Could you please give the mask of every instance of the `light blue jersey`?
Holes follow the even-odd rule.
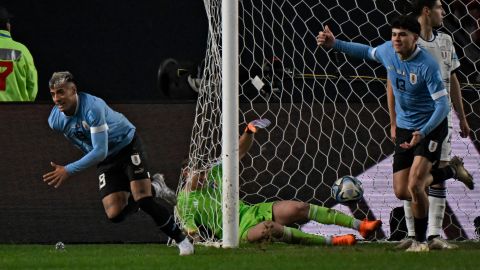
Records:
[[[447,91],[443,84],[439,66],[433,57],[423,49],[417,47],[413,54],[407,60],[401,60],[395,51],[390,40],[375,48],[365,45],[337,40],[335,44],[334,48],[338,50],[354,56],[377,61],[387,68],[388,77],[392,83],[395,97],[396,123],[399,128],[414,130],[419,130],[423,137],[427,135],[443,121],[447,117],[449,110]]]
[[[55,106],[52,110],[48,120],[50,127],[54,130],[63,133],[66,138],[85,153],[85,156],[81,159],[65,166],[69,174],[76,173],[85,169],[102,161],[107,157],[117,153],[131,142],[135,134],[135,128],[124,115],[113,110],[100,98],[85,93],[79,92],[77,96],[77,107],[74,115],[68,117]]]

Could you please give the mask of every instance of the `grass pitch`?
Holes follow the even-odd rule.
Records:
[[[66,243],[65,251],[56,251],[53,245],[0,245],[0,269],[134,269],[236,269],[260,269],[264,270],[293,269],[305,269],[309,270],[318,269],[399,269],[403,270],[426,269],[480,269],[480,242],[459,243],[459,250],[439,251],[431,251],[427,253],[415,254],[394,250],[394,243],[361,243],[353,247],[311,247],[281,244],[257,245],[242,245],[237,249],[221,249],[209,247],[197,246],[195,256],[179,257],[177,248],[158,244],[113,244],[77,245]]]

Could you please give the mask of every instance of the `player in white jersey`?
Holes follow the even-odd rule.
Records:
[[[421,27],[421,32],[418,40],[417,45],[427,50],[438,62],[441,72],[442,79],[449,94],[449,105],[454,108],[460,121],[460,129],[462,138],[468,136],[470,129],[465,116],[461,95],[460,86],[455,71],[460,65],[459,61],[454,49],[452,38],[447,34],[433,30],[442,25],[444,11],[440,0],[416,0],[412,2],[413,14],[417,17]],[[450,249],[458,247],[447,242],[440,237],[445,210],[446,200],[446,188],[444,184],[439,184],[429,187],[428,191],[429,203],[428,234],[429,245],[430,249]],[[453,129],[452,116],[451,111],[448,116],[448,135],[442,145],[440,161],[439,167],[444,167],[450,162],[457,163],[461,170],[464,170],[462,160],[457,157],[451,158],[451,138]],[[406,249],[412,244],[415,233],[413,221],[413,217],[410,201],[404,201],[404,206],[407,228],[409,237],[403,240],[397,247],[401,249]],[[389,79],[387,86],[391,125],[391,137],[395,142],[396,136],[395,131],[396,127],[393,90]]]

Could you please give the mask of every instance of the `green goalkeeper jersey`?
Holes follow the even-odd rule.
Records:
[[[38,89],[37,80],[37,73],[32,56],[27,48],[22,44],[13,40],[9,32],[5,30],[0,30],[0,102],[29,101],[34,101],[36,97]]]
[[[222,238],[222,166],[220,164],[213,167],[209,172],[207,178],[207,182],[204,188],[189,192],[182,191],[178,194],[177,203],[177,214],[180,216],[181,222],[184,228],[189,231],[196,231],[199,225],[202,225],[207,228],[218,238]],[[244,202],[240,201],[240,209],[244,206]]]

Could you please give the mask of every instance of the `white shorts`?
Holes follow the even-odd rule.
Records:
[[[451,110],[450,113],[448,115],[448,134],[444,141],[443,140],[441,152],[440,161],[445,161],[449,162],[451,159],[452,148],[451,145],[451,141],[453,129],[453,123],[452,119]]]

